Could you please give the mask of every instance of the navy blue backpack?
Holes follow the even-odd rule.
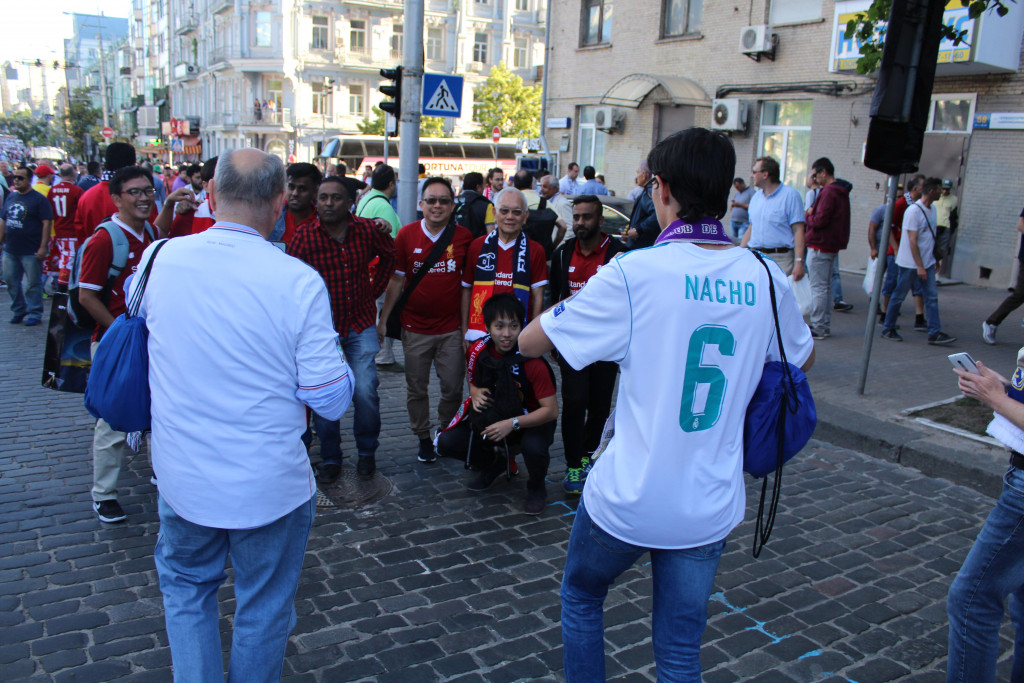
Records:
[[[148,377],[148,330],[145,319],[138,315],[145,289],[157,254],[168,240],[162,240],[155,244],[153,253],[132,292],[126,312],[117,317],[103,335],[95,352],[84,398],[85,408],[95,417],[104,419],[115,431],[136,432],[149,430],[151,425],[150,406],[150,389]]]

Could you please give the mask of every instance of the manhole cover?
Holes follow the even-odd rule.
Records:
[[[317,497],[317,509],[344,508],[357,508],[374,503],[389,494],[393,487],[392,482],[378,472],[370,479],[360,478],[354,469],[342,469],[341,477],[331,485],[326,487],[318,486]]]

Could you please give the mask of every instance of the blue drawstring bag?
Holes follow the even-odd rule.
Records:
[[[816,426],[816,409],[806,376],[801,369],[788,362],[783,344],[773,277],[767,264],[758,252],[751,251],[767,272],[776,335],[781,361],[770,361],[765,363],[760,381],[747,408],[744,424],[743,470],[756,478],[764,477],[755,525],[753,552],[755,558],[759,556],[773,528],[780,496],[783,465],[804,447],[812,435]],[[765,507],[768,485],[768,475],[774,473],[772,493],[766,515]]]
[[[145,319],[137,315],[156,255],[166,243],[164,239],[156,245],[153,253],[129,302],[126,312],[118,317],[105,332],[95,352],[84,398],[85,408],[95,417],[104,419],[114,430],[122,432],[148,431],[151,425],[150,408],[150,390],[148,378],[148,329]]]

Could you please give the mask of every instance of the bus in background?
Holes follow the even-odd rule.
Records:
[[[497,143],[471,138],[420,138],[418,163],[424,164],[427,176],[440,176],[448,178],[458,188],[464,175],[475,170],[486,176],[488,169],[496,167],[502,168],[506,176],[510,176],[516,172],[516,145],[513,139],[503,139]],[[371,135],[339,135],[329,139],[319,157],[331,163],[343,161],[351,174],[361,176],[365,167],[384,161],[384,137]],[[399,139],[390,138],[388,164],[397,170],[402,162],[398,156]]]

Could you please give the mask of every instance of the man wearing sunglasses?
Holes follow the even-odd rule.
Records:
[[[408,407],[411,427],[419,442],[418,461],[428,463],[436,459],[431,437],[430,405],[428,395],[431,365],[435,367],[440,383],[440,398],[437,408],[438,427],[444,429],[453,418],[461,403],[465,370],[460,323],[461,282],[472,234],[466,227],[455,224],[453,216],[455,193],[446,178],[432,177],[424,180],[420,204],[424,219],[403,226],[395,241],[396,265],[387,290],[377,331],[379,341],[384,342],[388,318],[400,299],[405,301],[400,313],[401,335],[404,352]],[[416,277],[424,267],[428,270],[424,275]]]
[[[13,172],[13,190],[4,201],[0,219],[0,241],[3,245],[3,278],[8,284],[8,290],[11,297],[11,325],[23,322],[27,327],[40,324],[43,310],[41,277],[42,263],[47,255],[52,223],[52,208],[48,200],[31,186],[32,172],[26,168],[19,168]],[[22,277],[27,279],[28,286],[22,291]]]
[[[109,220],[119,228],[128,242],[128,258],[124,267],[109,287],[108,280],[114,257],[114,243],[107,229],[97,229],[82,251],[79,284],[79,300],[97,322],[92,347],[93,354],[103,334],[116,318],[126,311],[125,280],[135,271],[144,250],[153,240],[153,228],[147,221],[155,205],[155,190],[150,172],[140,166],[127,166],[116,172],[106,185],[116,211]],[[101,522],[116,523],[127,518],[117,499],[117,482],[125,457],[130,452],[125,433],[115,431],[104,419],[99,419],[95,428],[93,446],[93,507]]]

